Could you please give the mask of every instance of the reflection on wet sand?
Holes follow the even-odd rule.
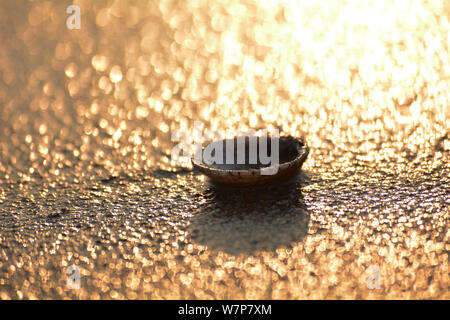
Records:
[[[192,217],[188,231],[193,241],[211,248],[233,254],[246,253],[254,253],[258,251],[273,251],[281,247],[289,247],[292,243],[300,241],[307,235],[309,216],[302,195],[299,182],[289,182],[282,184],[265,187],[245,189],[239,188],[211,187],[206,191],[205,198],[209,199]]]

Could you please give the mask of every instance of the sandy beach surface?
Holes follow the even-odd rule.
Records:
[[[448,274],[450,182],[450,2],[446,1],[263,1],[94,1],[74,1],[80,10],[80,29],[69,28],[67,8],[73,1],[1,1],[0,6],[0,261],[0,299],[450,299]],[[194,127],[232,134],[240,129],[261,128],[305,138],[311,151],[298,178],[279,185],[244,189],[216,188],[193,170],[187,156],[176,162],[171,156],[174,132],[185,132],[189,143],[206,140]]]

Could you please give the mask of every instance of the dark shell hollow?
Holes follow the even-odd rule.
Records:
[[[218,148],[221,148],[223,156],[222,163],[207,163],[202,159],[192,159],[194,169],[208,176],[213,183],[217,184],[235,186],[247,186],[264,184],[288,179],[294,177],[299,171],[309,152],[309,149],[303,140],[297,139],[290,136],[277,138],[279,145],[279,161],[278,170],[275,174],[269,175],[265,175],[261,174],[263,169],[270,166],[259,157],[260,139],[266,139],[267,149],[262,153],[271,158],[271,137],[257,138],[256,148],[256,163],[249,163],[254,161],[250,161],[250,139],[247,137],[241,137],[245,139],[245,163],[237,163],[237,141],[238,137],[231,139],[227,139],[214,142]],[[235,155],[231,158],[235,161],[231,163],[227,161],[227,142],[228,144],[228,150],[232,150]],[[230,144],[235,147],[230,149]],[[212,156],[216,156],[213,150]]]

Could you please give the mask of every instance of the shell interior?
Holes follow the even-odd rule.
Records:
[[[303,141],[289,136],[274,138],[279,144],[279,158],[278,171],[273,175],[261,175],[262,169],[271,165],[267,160],[271,159],[271,137],[257,137],[256,143],[248,137],[236,137],[232,139],[227,139],[214,142],[216,148],[210,149],[212,157],[215,159],[215,150],[219,150],[223,154],[217,158],[221,159],[218,164],[216,161],[205,163],[204,158],[200,161],[193,157],[192,162],[195,169],[205,174],[215,183],[240,186],[261,184],[272,181],[292,177],[301,167],[309,152],[309,149]],[[266,139],[266,147],[263,147],[262,154],[265,159],[260,158],[260,139]],[[240,147],[241,156],[238,162],[238,138],[241,142]],[[233,154],[227,157],[227,152],[232,152]],[[242,150],[245,150],[245,157],[242,156]],[[253,153],[253,159],[249,156]]]

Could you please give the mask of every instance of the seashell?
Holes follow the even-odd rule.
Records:
[[[287,180],[294,177],[300,170],[309,153],[309,149],[305,142],[301,139],[297,139],[291,136],[285,136],[277,138],[265,137],[264,138],[256,137],[256,142],[257,153],[253,157],[253,161],[250,161],[250,149],[255,153],[255,148],[251,147],[250,138],[241,136],[214,142],[218,148],[222,148],[223,160],[214,162],[208,161],[204,161],[203,157],[194,157],[191,159],[194,169],[206,175],[214,184],[240,187],[262,185]],[[271,167],[270,163],[261,161],[260,152],[260,143],[262,139],[266,139],[267,151],[264,155],[271,156],[271,141],[278,141],[279,145],[279,163],[274,166],[279,168],[274,174],[267,174],[267,170]],[[241,163],[243,159],[238,163],[237,146],[238,138],[245,139],[245,163]],[[227,142],[230,146],[233,143],[233,162],[227,161]],[[215,156],[215,150],[211,154]],[[201,154],[205,151],[204,147]]]

